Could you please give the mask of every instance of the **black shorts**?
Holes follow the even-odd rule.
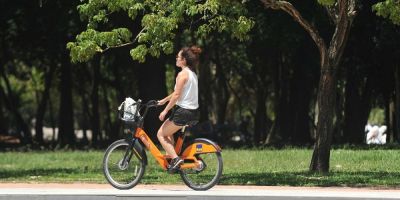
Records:
[[[172,110],[171,114],[168,119],[173,122],[174,122],[175,125],[180,126],[189,125],[193,125],[197,123],[199,119],[199,113],[198,109],[188,109],[182,108],[178,106],[175,106]]]

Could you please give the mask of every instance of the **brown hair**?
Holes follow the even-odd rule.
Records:
[[[194,71],[195,67],[199,64],[199,59],[200,53],[203,51],[197,46],[194,45],[190,47],[184,47],[181,49],[182,53],[182,57],[186,60],[186,63],[191,70]]]

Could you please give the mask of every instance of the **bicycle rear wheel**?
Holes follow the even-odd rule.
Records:
[[[223,166],[222,156],[220,152],[212,152],[214,153],[197,154],[196,157],[201,163],[199,169],[183,169],[179,172],[184,183],[189,187],[195,190],[207,190],[211,188],[217,184],[222,174]]]
[[[114,187],[118,189],[130,189],[137,185],[141,179],[144,173],[145,169],[145,163],[144,159],[141,159],[139,154],[134,152],[134,147],[130,148],[128,142],[123,139],[113,142],[107,149],[104,156],[103,161],[103,172],[108,182]]]

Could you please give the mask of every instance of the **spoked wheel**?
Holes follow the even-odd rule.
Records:
[[[109,183],[114,187],[120,189],[130,189],[137,185],[142,177],[144,173],[145,169],[145,164],[143,160],[138,157],[133,148],[129,149],[129,143],[123,139],[115,142],[110,145],[106,151],[104,156],[103,163],[103,171],[106,178]]]
[[[187,186],[195,190],[207,190],[211,188],[217,184],[222,174],[223,164],[222,157],[220,152],[213,152],[215,153],[197,154],[196,157],[200,162],[198,168],[194,169],[181,169],[180,174],[182,179]]]

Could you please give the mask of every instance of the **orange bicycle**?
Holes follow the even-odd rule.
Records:
[[[149,108],[157,106],[157,101],[153,100],[143,104],[140,100],[131,105],[136,106],[133,113],[120,108],[119,116],[128,126],[128,137],[124,139],[118,140],[111,144],[106,151],[103,160],[103,172],[108,182],[114,187],[118,189],[130,189],[137,185],[143,176],[147,163],[148,165],[145,147],[159,164],[162,169],[166,170],[170,159],[167,155],[163,155],[155,145],[143,129],[143,122]],[[221,149],[217,144],[210,140],[202,138],[196,139],[183,149],[187,126],[183,127],[178,136],[175,146],[175,150],[180,157],[185,161],[178,171],[184,183],[189,187],[195,190],[208,190],[217,184],[222,174],[223,164],[221,153]],[[124,114],[128,114],[129,117],[124,117]]]

